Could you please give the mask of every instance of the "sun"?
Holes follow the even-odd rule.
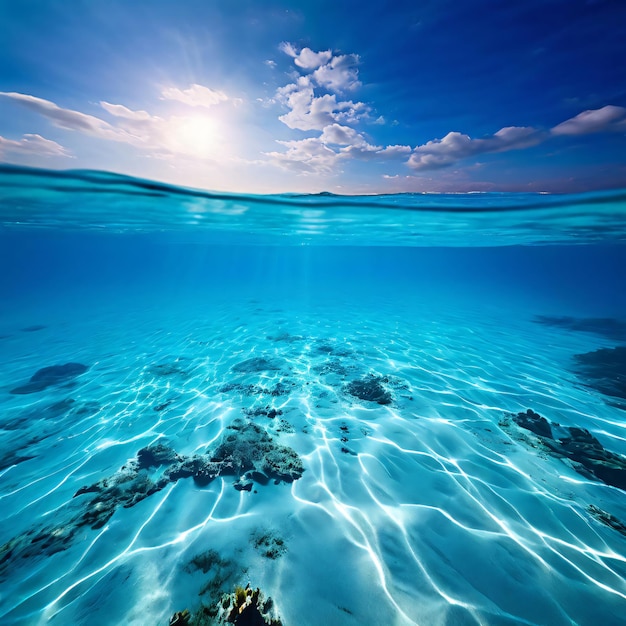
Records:
[[[218,156],[219,147],[221,143],[221,138],[220,125],[216,119],[212,117],[204,115],[196,115],[177,118],[172,130],[173,130],[171,140],[173,144],[173,148],[178,152],[199,158],[209,158]]]

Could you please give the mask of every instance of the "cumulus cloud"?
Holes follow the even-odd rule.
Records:
[[[300,52],[294,59],[295,64],[299,67],[306,70],[314,70],[324,65],[330,61],[332,57],[332,54],[330,50],[315,52],[310,49],[305,47]]]
[[[71,156],[68,150],[56,142],[45,138],[37,134],[24,134],[21,140],[12,140],[0,136],[0,155],[9,154],[19,155],[54,156],[58,156],[67,157]]]
[[[278,89],[274,100],[287,108],[287,112],[279,116],[279,120],[293,130],[319,132],[317,136],[283,143],[287,151],[266,153],[274,163],[297,171],[327,173],[333,170],[339,162],[350,159],[371,160],[403,160],[412,170],[432,170],[450,166],[460,161],[483,155],[524,149],[537,145],[555,135],[570,135],[614,131],[626,131],[626,108],[609,105],[597,110],[586,111],[556,126],[549,131],[526,126],[510,126],[502,128],[493,134],[478,138],[456,131],[450,132],[442,138],[432,140],[413,149],[407,145],[375,145],[357,130],[359,123],[370,116],[371,108],[363,102],[346,99],[345,93],[361,86],[358,70],[360,60],[357,54],[337,54],[331,50],[317,52],[309,48],[300,48],[285,41],[279,48],[291,58],[302,74],[294,81]],[[388,121],[382,115],[371,121],[373,126],[384,126]],[[311,151],[310,158],[306,154],[307,149]],[[398,125],[395,119],[390,125]]]
[[[329,174],[335,172],[339,154],[321,142],[319,138],[309,138],[300,140],[276,142],[288,148],[285,152],[271,152],[265,153],[274,164],[289,170],[305,174]]]
[[[353,128],[334,123],[325,127],[319,136],[300,140],[284,141],[277,142],[288,149],[284,152],[272,152],[266,153],[273,163],[289,170],[307,174],[324,174],[337,173],[341,163],[352,159],[367,160],[383,160],[387,161],[400,158],[405,159],[411,151],[411,146],[391,146],[383,147],[371,144],[364,135],[358,132]]]
[[[492,135],[483,138],[473,139],[468,135],[458,132],[451,132],[441,139],[435,139],[415,148],[408,161],[408,165],[414,169],[435,169],[448,166],[466,158],[477,156],[482,154],[495,153],[525,148],[538,144],[544,139],[544,134],[531,127],[512,127],[504,127]]]
[[[612,105],[608,105],[599,109],[593,110],[587,110],[559,124],[551,129],[551,133],[555,135],[578,135],[602,132],[626,131],[626,108]]]
[[[287,108],[288,112],[279,116],[279,120],[293,130],[318,131],[318,136],[286,142],[279,142],[287,151],[266,153],[273,163],[282,167],[303,173],[327,174],[336,171],[339,165],[350,160],[377,160],[386,161],[398,159],[406,160],[413,150],[407,145],[382,146],[374,144],[354,127],[370,115],[371,109],[366,103],[341,98],[341,93],[357,89],[361,84],[358,78],[359,57],[355,54],[335,55],[331,50],[316,52],[308,48],[298,49],[292,44],[284,42],[280,47],[283,52],[294,59],[294,65],[308,72],[298,77],[295,81],[278,89],[274,100]],[[381,125],[386,121],[381,115],[373,124]]]
[[[323,143],[330,144],[334,144],[346,146],[349,145],[365,145],[367,143],[363,136],[353,128],[334,123],[324,128],[320,139]]]
[[[358,78],[358,67],[359,59],[358,55],[352,54],[332,57],[330,62],[317,68],[313,74],[314,80],[321,86],[336,92],[340,92],[357,89],[361,84]]]
[[[177,101],[190,106],[197,107],[204,107],[209,108],[230,98],[222,91],[212,89],[208,87],[197,84],[193,84],[187,89],[183,90],[173,87],[163,89],[161,95],[163,99]]]
[[[292,129],[303,130],[322,130],[330,124],[340,121],[346,123],[355,122],[368,113],[368,108],[364,103],[349,101],[337,101],[336,94],[326,94],[316,97],[313,86],[306,81],[298,81],[298,83],[291,84],[279,89],[277,93],[277,100],[285,104],[289,109],[288,113],[279,116],[279,120]]]

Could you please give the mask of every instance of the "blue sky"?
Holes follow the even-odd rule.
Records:
[[[100,169],[209,189],[261,193],[285,192],[390,193],[397,192],[497,190],[562,192],[626,186],[626,2],[619,0],[414,0],[407,2],[208,0],[0,0],[0,161],[58,169]]]

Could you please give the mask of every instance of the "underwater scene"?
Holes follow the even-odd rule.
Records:
[[[149,625],[268,624],[288,626],[351,625],[617,625],[626,623],[626,191],[566,195],[493,193],[356,196],[219,194],[94,171],[57,172],[4,165],[0,167],[0,621],[3,625]]]

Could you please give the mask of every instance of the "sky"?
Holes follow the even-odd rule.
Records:
[[[626,187],[626,2],[622,0],[420,0],[388,2],[301,0],[0,0],[0,162],[54,169],[98,169],[198,188],[239,193],[322,192],[351,194],[417,192],[520,191],[576,192]]]

